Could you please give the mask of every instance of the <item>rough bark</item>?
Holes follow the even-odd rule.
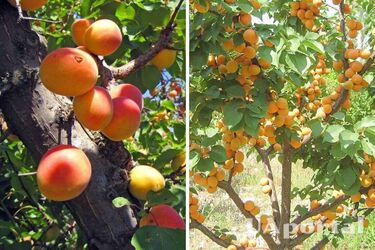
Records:
[[[43,38],[33,31],[28,21],[17,22],[18,14],[16,9],[12,7],[5,1],[0,1],[0,107],[10,128],[24,143],[37,163],[47,149],[58,144],[60,138],[62,144],[67,143],[67,133],[59,128],[59,116],[70,112],[71,102],[68,98],[55,95],[44,88],[39,79],[38,74],[40,62],[46,54],[46,46]],[[89,243],[90,249],[132,249],[130,242],[136,228],[137,222],[132,207],[126,206],[116,209],[112,204],[112,199],[117,196],[122,196],[132,200],[127,191],[127,171],[131,166],[131,156],[121,143],[114,143],[97,136],[95,143],[76,121],[72,126],[72,144],[82,149],[88,156],[92,165],[92,178],[88,187],[82,195],[65,203],[77,221],[79,226],[85,234]]]

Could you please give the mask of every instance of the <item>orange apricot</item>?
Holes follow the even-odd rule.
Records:
[[[113,112],[113,108],[111,96],[105,88],[97,86],[88,92],[82,95],[75,97],[73,101],[73,107],[77,120],[82,123],[82,125],[91,130],[98,131],[104,129],[108,125],[112,118]]]
[[[116,23],[111,20],[107,19],[102,19],[95,22],[89,26],[85,33],[85,45],[89,51],[90,51],[94,54],[98,55],[105,56],[109,55],[113,53],[120,47],[122,40],[122,34],[120,29]]]
[[[98,76],[98,69],[95,61],[90,54],[76,48],[60,48],[47,55],[42,62],[40,68],[40,78],[46,88],[52,92],[60,95],[71,96],[76,96],[81,95],[89,91],[95,86]]]
[[[92,21],[87,19],[78,19],[74,21],[71,27],[71,30],[72,38],[76,45],[80,46],[84,46],[85,44],[85,33],[86,31],[92,23]]]
[[[25,11],[33,11],[40,8],[45,5],[48,1],[49,0],[22,0],[21,2],[20,0],[21,9]],[[17,6],[16,4],[16,0],[8,0],[9,3],[15,7]]]
[[[135,85],[128,83],[123,83],[125,84],[120,84],[114,87],[110,90],[110,94],[113,100],[114,99],[118,97],[123,97],[128,98],[134,101],[139,107],[141,111],[143,108],[144,103],[143,102],[143,97],[142,93]]]
[[[174,63],[176,59],[176,50],[168,49],[162,49],[150,62],[160,70],[171,67]]]
[[[121,141],[128,138],[132,136],[140,126],[141,118],[141,111],[136,103],[132,100],[128,98],[122,97],[117,98],[113,99],[113,115],[111,120],[108,126],[101,131],[105,136],[114,141]]]
[[[86,155],[82,150],[70,145],[58,145],[47,151],[42,158],[39,163],[37,171],[37,182],[40,192],[50,200],[59,201],[65,201],[70,200],[78,196],[86,189],[91,177],[91,165],[89,160]]]

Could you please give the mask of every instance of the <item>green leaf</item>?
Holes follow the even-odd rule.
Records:
[[[312,131],[312,135],[315,139],[316,138],[321,135],[324,130],[325,127],[322,122],[316,119],[310,121],[309,120],[308,125]]]
[[[371,127],[375,127],[375,117],[373,116],[369,116],[362,119],[362,120],[358,122],[354,125],[354,129],[357,131],[362,131],[364,129]]]
[[[160,204],[165,204],[172,205],[175,201],[176,203],[177,198],[174,193],[173,193],[169,190],[165,188],[157,192],[155,192],[151,191],[147,193],[146,198],[147,201],[149,206],[151,207]]]
[[[358,170],[356,173],[351,166],[342,166],[336,173],[335,180],[337,185],[338,185],[343,188],[348,189],[353,185],[358,177],[357,174]]]
[[[325,53],[324,47],[320,42],[313,40],[304,40],[302,44],[309,48],[310,48],[315,51],[319,53],[324,55]]]
[[[203,172],[210,171],[213,167],[214,169],[214,161],[212,159],[208,158],[201,158],[196,165],[196,169],[201,172]]]
[[[246,93],[245,92],[244,88],[242,86],[238,85],[233,85],[235,86],[231,86],[227,88],[226,87],[226,92],[228,97],[244,97]]]
[[[193,169],[197,165],[200,160],[200,155],[197,151],[193,150],[194,151],[190,151],[189,156],[189,167]]]
[[[339,125],[330,125],[327,129],[324,134],[323,142],[335,143],[339,141],[339,136],[341,132],[345,130],[345,129],[343,126]]]
[[[159,157],[155,160],[155,164],[154,166],[159,169],[163,168],[163,167],[175,158],[180,152],[180,150],[176,149],[167,149],[159,155]]]
[[[238,124],[239,124],[243,117],[243,113],[238,111],[239,108],[241,107],[242,103],[241,101],[234,100],[224,105],[224,122],[227,126],[232,127],[237,125]]]
[[[123,197],[118,197],[112,200],[112,204],[117,208],[123,207],[123,206],[127,205],[131,205],[132,203],[127,199]]]
[[[285,58],[285,60],[288,66],[293,70],[301,75],[304,75],[311,66],[311,63],[308,57],[307,56],[297,52],[298,53],[292,54],[287,54]]]
[[[353,132],[349,130],[345,130],[341,132],[339,136],[339,139],[342,149],[347,149],[358,140],[359,135],[357,133],[353,133]]]
[[[161,103],[161,107],[165,108],[171,111],[174,111],[176,109],[175,106],[174,102],[170,100],[163,100]]]
[[[218,163],[222,163],[226,161],[227,159],[226,151],[224,147],[220,145],[216,145],[212,147],[210,152],[209,153],[210,158],[216,162]]]
[[[181,230],[175,229],[165,228],[154,226],[144,226],[136,231],[130,243],[135,247],[136,250],[169,250],[174,249],[176,250],[181,249],[179,250],[185,249],[185,230]]]

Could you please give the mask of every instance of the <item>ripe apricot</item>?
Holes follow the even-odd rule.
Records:
[[[261,70],[259,66],[254,64],[252,65],[250,65],[248,69],[250,75],[252,76],[256,76],[260,74]]]
[[[243,36],[244,40],[252,44],[256,44],[258,42],[259,38],[255,31],[252,29],[250,28],[246,30],[243,34]]]
[[[86,31],[92,23],[92,21],[87,19],[78,19],[74,21],[71,27],[72,37],[72,38],[76,45],[81,46],[85,46],[85,33]]]
[[[293,139],[290,141],[290,145],[295,149],[297,149],[301,147],[301,142],[299,140]]]
[[[128,98],[124,97],[119,97],[114,99],[113,100],[113,115],[111,120],[107,127],[106,127],[101,131],[105,136],[114,141],[120,141],[128,138],[133,135],[140,126],[141,118],[141,112],[138,105],[132,100]]]
[[[283,98],[279,98],[276,103],[279,109],[288,109],[288,103],[287,99]]]
[[[207,13],[211,6],[211,5],[210,1],[206,0],[205,2],[205,6],[204,6],[200,4],[196,1],[194,3],[194,8],[198,11],[196,12],[203,13],[201,14]]]
[[[355,61],[353,62],[351,62],[350,65],[350,69],[351,69],[355,72],[357,73],[361,71],[363,68],[363,64],[361,62]]]
[[[227,248],[227,250],[237,250],[237,247],[234,245],[229,245]]]
[[[162,49],[150,62],[160,70],[165,69],[163,68],[168,68],[173,65],[176,59],[176,50],[168,49]]]
[[[139,106],[140,110],[142,110],[144,105],[143,97],[142,93],[135,85],[128,83],[123,83],[125,84],[120,84],[114,87],[110,90],[110,94],[113,100],[114,99],[119,97],[123,97],[128,98],[132,100]]]
[[[241,13],[239,17],[239,21],[242,25],[247,26],[251,24],[251,19],[252,21],[251,15],[247,13]]]
[[[235,154],[235,158],[236,162],[243,162],[245,157],[244,153],[240,152],[242,151],[237,151]]]
[[[280,152],[282,150],[282,146],[278,143],[277,143],[273,145],[273,149],[277,152]]]
[[[185,230],[185,222],[173,207],[164,204],[160,204],[151,208],[148,214],[146,215],[141,219],[140,226],[141,227],[148,225],[153,225],[165,228],[178,229]]]
[[[266,185],[262,187],[262,191],[264,194],[268,194],[268,193],[272,192],[272,190],[271,186],[267,185]]]
[[[98,55],[105,56],[109,55],[113,53],[120,47],[122,40],[122,36],[121,31],[117,24],[111,20],[107,19],[103,19],[96,21],[92,24],[88,28],[85,33],[85,45],[89,51],[90,51],[94,54]]]
[[[45,5],[48,1],[49,0],[22,0],[21,2],[20,0],[21,9],[25,11],[32,11],[40,8]],[[17,6],[16,4],[16,0],[8,0],[9,3],[15,7]]]
[[[362,50],[360,54],[360,55],[363,59],[367,59],[366,60],[370,58],[371,54],[371,52],[370,51],[365,49],[366,50]]]
[[[252,201],[246,201],[244,205],[245,210],[249,212],[255,208],[254,202]]]
[[[60,48],[47,55],[42,62],[40,68],[40,76],[41,80],[47,89],[59,95],[74,96],[82,95],[90,90],[95,86],[98,76],[98,69],[95,61],[91,55],[79,49],[73,48]]]
[[[260,184],[261,186],[265,186],[269,184],[269,179],[265,177],[263,177],[262,179],[261,177]]]
[[[88,92],[82,95],[75,97],[73,101],[73,107],[76,117],[82,124],[84,126],[89,129],[98,131],[105,128],[108,125],[112,118],[113,112],[113,108],[112,101],[111,97],[106,89],[98,86]]]
[[[158,170],[152,167],[144,165],[139,165],[135,167],[130,171],[130,177],[129,190],[131,194],[135,197],[140,200],[146,200],[147,193],[151,191],[155,192],[159,191],[165,187],[165,182],[164,178]]]
[[[368,192],[368,197],[371,201],[375,202],[375,188],[371,188]]]
[[[85,153],[81,150],[71,145],[58,145],[47,151],[42,158],[39,163],[37,171],[37,182],[40,192],[50,200],[59,201],[65,201],[70,200],[80,195],[86,189],[91,177],[91,164]]]
[[[343,61],[334,61],[333,63],[333,67],[336,71],[340,71],[343,67]]]

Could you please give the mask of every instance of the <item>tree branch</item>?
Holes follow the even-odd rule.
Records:
[[[16,7],[18,11],[19,19],[18,17],[18,22],[21,22],[22,20],[37,21],[49,23],[55,23],[53,24],[62,23],[62,21],[55,21],[43,19],[36,18],[32,17],[24,16],[22,10],[20,3],[20,0],[15,0],[16,4]]]
[[[276,187],[275,189],[273,174],[269,158],[268,148],[266,151],[257,146],[255,147],[261,157],[264,164],[267,177],[269,181],[269,185],[271,186],[272,190],[271,194],[269,194],[271,201],[273,212],[273,216],[275,220],[276,225],[279,229],[280,221],[280,210],[277,196]]]
[[[321,240],[310,249],[311,250],[319,250],[323,248],[329,241],[330,240],[326,237],[325,237]]]
[[[282,239],[282,245],[283,249],[289,249],[289,241],[290,239],[288,234],[287,238],[284,234],[284,226],[289,225],[290,221],[291,205],[291,186],[292,164],[291,159],[292,153],[290,145],[287,141],[283,143],[283,150],[284,156],[282,166],[282,192],[281,197],[282,195],[281,204],[281,221],[279,227],[280,234]]]
[[[166,27],[162,31],[159,39],[145,54],[141,55],[137,58],[132,60],[126,64],[120,67],[111,67],[110,69],[114,78],[117,79],[125,78],[134,72],[142,68],[158,53],[163,49],[167,47],[170,41],[175,26],[174,22],[178,12],[180,8],[184,1],[180,0],[173,13],[171,16],[169,21]]]
[[[229,242],[223,240],[218,237],[209,229],[202,224],[199,223],[193,219],[191,219],[190,225],[190,229],[197,229],[209,238],[214,242],[219,245],[225,248],[226,248],[230,245]],[[243,250],[245,248],[239,247],[237,245],[237,249],[241,249]]]
[[[269,248],[272,249],[277,249],[278,246],[274,239],[268,234],[264,234],[262,230],[259,230],[259,222],[258,222],[257,218],[247,211],[245,210],[243,201],[241,199],[230,184],[226,181],[220,181],[218,185],[220,188],[227,192],[227,193],[231,199],[235,204],[242,214],[247,218],[251,219],[251,223],[253,227],[254,228],[259,231],[259,233],[266,242]]]

